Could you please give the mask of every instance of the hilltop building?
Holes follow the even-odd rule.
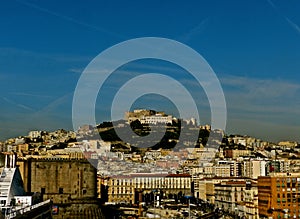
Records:
[[[139,109],[137,109],[132,112],[126,112],[125,115],[125,120],[127,120],[129,124],[130,123],[136,120],[138,120],[142,123],[140,124],[150,124],[154,125],[159,124],[163,124],[172,123],[173,118],[171,115],[167,115],[163,112],[157,112],[153,110]]]

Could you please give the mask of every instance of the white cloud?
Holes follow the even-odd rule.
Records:
[[[27,50],[20,49],[11,47],[0,47],[0,57],[7,58],[11,57],[15,58],[15,56],[32,58],[42,60],[44,59],[56,62],[82,62],[91,61],[93,57],[88,56],[76,55],[56,54],[51,54],[43,53]]]
[[[294,30],[296,30],[299,35],[300,33],[300,28],[296,23],[292,22],[289,18],[285,17],[286,20]]]
[[[21,104],[5,97],[2,97],[2,99],[8,103],[17,107],[20,108],[30,111],[34,111],[33,109],[23,104]]]
[[[19,92],[10,92],[8,93],[13,95],[20,96],[25,96],[30,97],[45,98],[52,98],[52,96],[48,95],[44,95],[31,93]]]
[[[293,29],[297,31],[298,34],[300,34],[300,27],[294,22],[282,13],[280,9],[272,2],[274,1],[268,0],[268,2],[275,11],[284,18]]]
[[[263,79],[244,77],[228,75],[219,79],[224,87],[228,87],[232,89],[237,90],[242,94],[244,94],[247,99],[253,99],[260,98],[258,99],[267,98],[279,98],[293,95],[300,90],[300,84],[282,80],[267,79]]]
[[[230,133],[233,130],[239,130],[244,133],[253,134],[257,136],[267,134],[273,139],[277,139],[290,136],[290,138],[297,138],[294,134],[297,128],[299,131],[300,119],[300,100],[299,96],[300,90],[300,84],[284,80],[272,79],[263,79],[228,75],[222,77],[220,80],[223,86],[227,102],[228,116],[228,129]],[[277,134],[281,131],[282,131],[281,135]],[[289,129],[282,127],[290,127]],[[292,130],[289,132],[286,130]]]
[[[209,20],[209,18],[206,18],[204,19],[198,24],[189,31],[186,33],[181,37],[179,37],[179,41],[181,41],[186,42],[190,40],[194,37],[203,32]]]

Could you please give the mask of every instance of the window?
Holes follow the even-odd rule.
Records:
[[[59,194],[63,194],[63,188],[59,188]]]
[[[82,192],[83,196],[84,195],[87,193],[86,189],[83,189]]]
[[[41,188],[41,194],[45,194],[45,188]]]

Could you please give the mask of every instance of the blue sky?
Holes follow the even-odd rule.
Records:
[[[246,1],[190,1],[186,4],[181,1],[56,1],[13,0],[1,2],[0,13],[0,89],[1,93],[0,104],[0,139],[26,134],[29,130],[36,129],[54,130],[59,128],[72,129],[72,122],[71,118],[73,93],[81,72],[94,57],[104,50],[123,41],[138,37],[162,37],[176,40],[189,46],[201,54],[214,70],[222,85],[227,103],[228,113],[226,132],[252,135],[263,139],[275,141],[287,139],[300,141],[300,74],[300,2],[295,0],[285,1],[268,0]],[[135,63],[120,70],[129,72],[142,71],[141,65],[145,67],[145,71],[153,70],[153,65],[168,69],[168,64],[149,62]],[[198,99],[203,122],[209,122],[209,112],[205,95],[199,94]],[[163,108],[162,99],[151,96],[137,102],[136,106],[151,105]],[[98,121],[107,119],[109,106],[98,108]],[[168,104],[168,111],[174,111],[172,104]],[[111,96],[105,95],[98,98],[107,98],[108,103]],[[177,71],[171,65],[172,71]]]

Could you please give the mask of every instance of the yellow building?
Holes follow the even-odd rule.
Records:
[[[270,176],[258,177],[258,192],[259,210],[259,214],[260,218],[267,218],[271,219],[278,218],[300,218],[300,174],[298,173],[293,174],[289,173],[272,173]]]
[[[151,193],[155,190],[159,190],[162,197],[171,198],[179,193],[187,195],[191,195],[191,175],[187,174],[167,174],[145,173],[135,173],[135,174],[115,176],[110,177],[108,184],[108,202],[113,202],[118,203],[122,202],[134,204],[133,203],[141,202]]]

